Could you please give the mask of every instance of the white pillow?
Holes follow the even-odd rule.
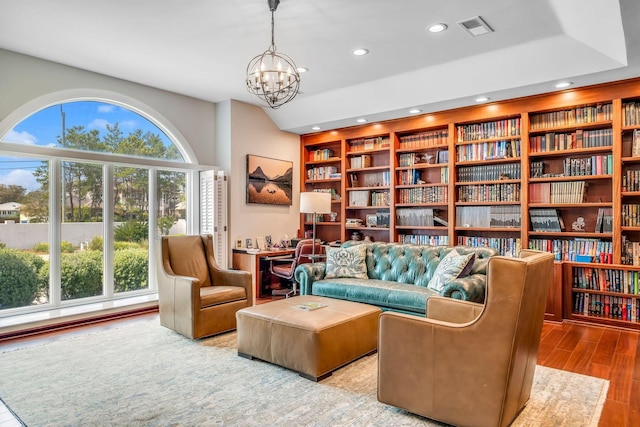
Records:
[[[355,278],[368,279],[367,270],[365,259],[366,257],[366,246],[361,244],[347,248],[328,248],[325,275],[325,279],[334,278]]]
[[[441,260],[428,284],[428,287],[439,292],[443,289],[445,285],[454,279],[460,277],[464,270],[469,271],[466,267],[470,265],[475,259],[475,253],[471,253],[466,255],[460,255],[455,249],[450,252]]]

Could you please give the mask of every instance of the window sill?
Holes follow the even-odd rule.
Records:
[[[0,342],[19,337],[31,336],[52,331],[119,318],[123,318],[142,313],[156,311],[158,307],[158,294],[150,294],[102,302],[54,309],[38,312],[5,317],[0,319]]]

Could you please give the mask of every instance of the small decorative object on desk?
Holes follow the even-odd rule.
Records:
[[[253,248],[253,242],[251,238],[247,238],[245,241],[245,245],[247,249],[249,249]]]
[[[296,305],[292,306],[292,307],[300,310],[309,311],[313,311],[327,306],[327,304],[325,304],[317,302],[307,302]]]
[[[256,240],[256,245],[259,250],[266,250],[266,244],[264,238],[260,237],[257,237]]]
[[[266,235],[265,238],[265,242],[267,246],[267,248],[271,248],[273,245],[272,236],[270,235]]]
[[[335,222],[337,219],[337,212],[332,212],[328,215],[330,215],[330,220],[331,222]]]

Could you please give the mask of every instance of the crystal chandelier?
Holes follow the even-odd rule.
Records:
[[[271,13],[271,45],[266,51],[252,59],[248,64],[246,82],[248,91],[256,97],[260,103],[271,108],[276,109],[295,98],[299,91],[300,76],[296,66],[292,59],[284,54],[276,52],[276,46],[274,40],[274,13],[281,0],[267,0]]]

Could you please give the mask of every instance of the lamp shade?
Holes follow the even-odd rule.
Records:
[[[300,213],[331,213],[331,194],[323,192],[300,192]]]

